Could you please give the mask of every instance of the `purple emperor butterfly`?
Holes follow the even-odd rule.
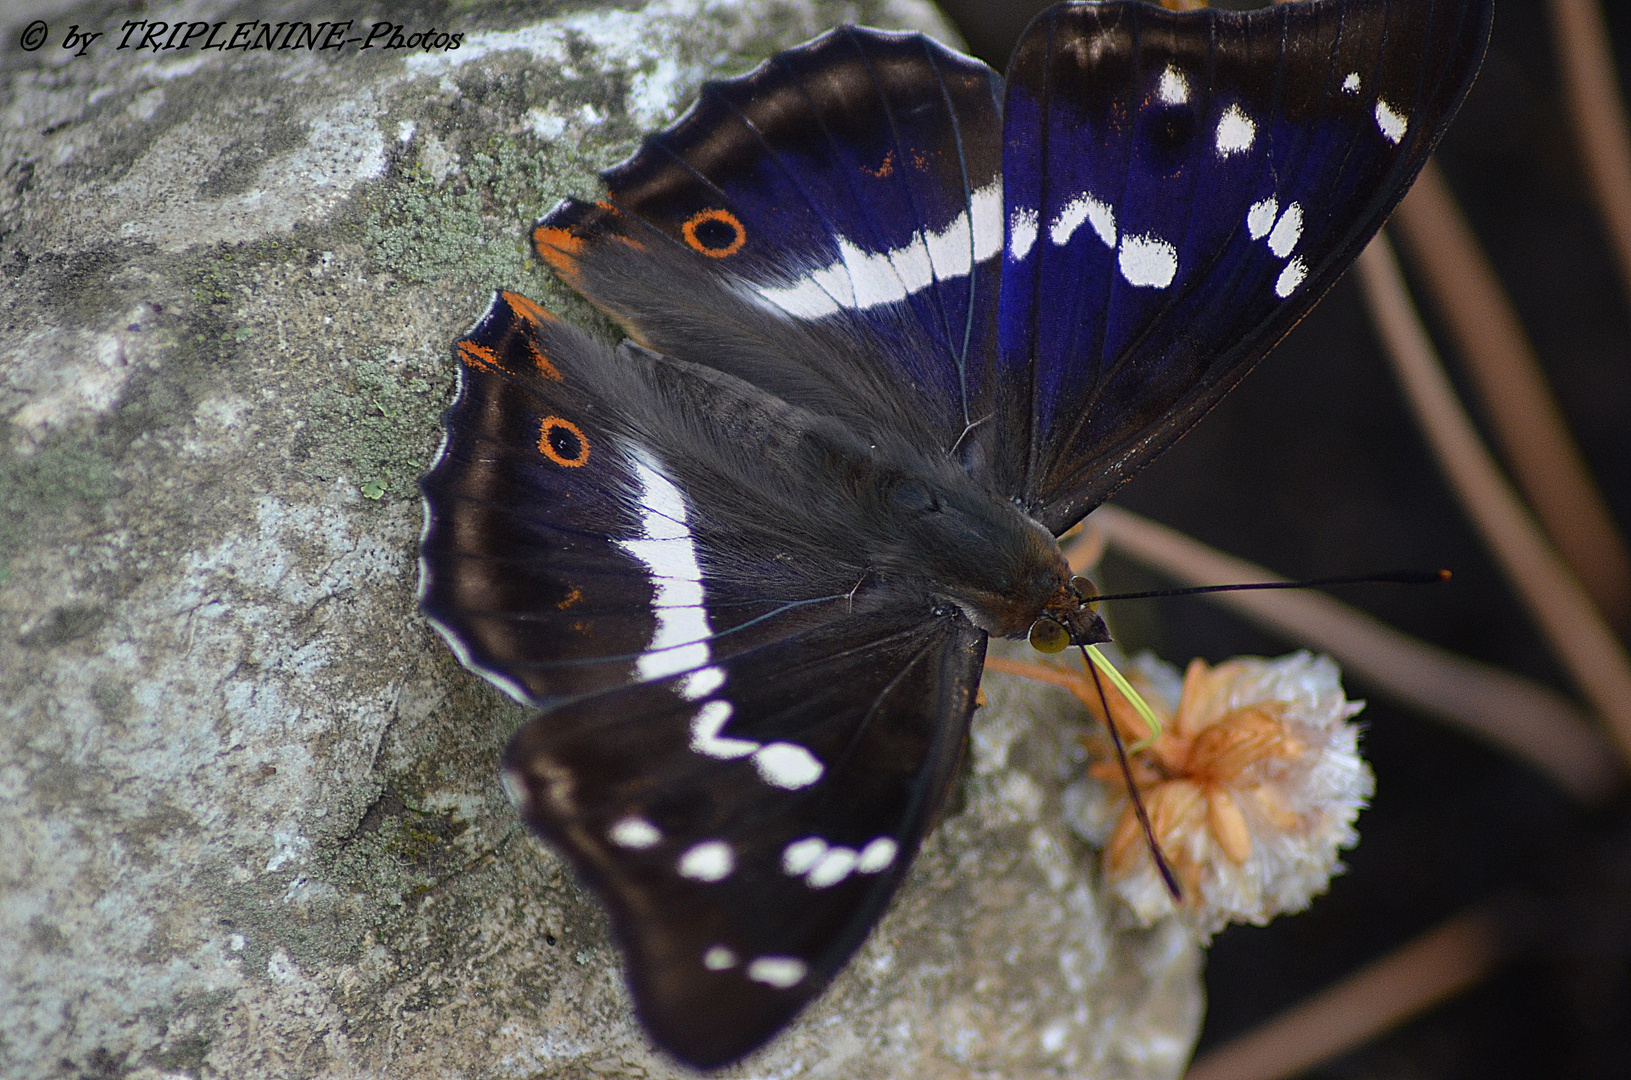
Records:
[[[611,911],[639,1016],[661,1047],[694,1066],[721,1066],[765,1043],[831,981],[879,918],[955,781],[989,634],[1102,641],[1103,627],[1077,594],[1055,540],[1208,410],[1330,287],[1405,192],[1470,85],[1489,31],[1490,0],[1315,0],[1244,13],[1167,11],[1123,0],[1050,7],[1025,32],[1005,76],[920,36],[842,26],[735,79],[706,85],[689,113],[606,174],[604,201],[565,201],[534,228],[538,253],[630,335],[613,349],[512,293],[502,293],[456,349],[461,377],[443,449],[426,478],[421,605],[465,663],[538,711],[509,745],[503,768],[529,825],[564,854]]]

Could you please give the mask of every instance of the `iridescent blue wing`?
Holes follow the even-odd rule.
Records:
[[[780,54],[746,77],[705,85],[695,106],[673,127],[648,138],[637,155],[604,174],[608,198],[595,205],[570,199],[537,224],[533,237],[540,254],[640,342],[665,354],[727,370],[795,403],[845,419],[860,430],[890,430],[930,445],[952,446],[986,406],[969,398],[974,387],[987,387],[994,346],[1001,232],[1001,137],[995,73],[918,35],[842,27],[802,47]]]
[[[1032,514],[1056,532],[1076,521],[1208,410],[1328,289],[1406,191],[1471,83],[1489,30],[1491,0],[1313,0],[1241,13],[1211,10],[1177,14],[1138,3],[1060,4],[1037,17],[1018,46],[1007,75],[1004,161],[1006,244],[1001,300],[999,380],[1008,391],[991,434],[1009,469],[1006,480]]]
[[[955,773],[979,679],[986,637],[953,606],[894,589],[869,573],[848,520],[812,511],[828,478],[805,466],[812,483],[790,491],[798,434],[813,418],[728,375],[630,348],[614,353],[514,293],[503,293],[456,347],[461,379],[442,450],[423,482],[427,517],[421,548],[421,606],[463,661],[521,700],[546,710],[522,728],[506,753],[506,775],[530,826],[554,843],[609,905],[639,1014],[661,1046],[692,1065],[723,1065],[765,1041],[830,981],[876,920],[903,876]]]

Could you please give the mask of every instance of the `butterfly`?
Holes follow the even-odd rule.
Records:
[[[605,174],[604,200],[566,200],[533,227],[537,253],[629,334],[615,349],[506,291],[455,346],[460,381],[440,453],[425,478],[420,605],[463,662],[539,712],[508,745],[502,775],[527,824],[564,855],[609,908],[638,1015],[656,1042],[684,1063],[719,1067],[765,1043],[831,981],[882,914],[957,777],[989,635],[1028,636],[1042,648],[1106,639],[1055,540],[1200,418],[1325,293],[1403,195],[1470,86],[1489,31],[1491,0],[1316,0],[1254,11],[1177,13],[1123,0],[1052,6],[1021,37],[1005,77],[920,35],[842,26],[735,79],[707,84],[691,110]]]

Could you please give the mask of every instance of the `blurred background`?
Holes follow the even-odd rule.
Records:
[[[1517,899],[1530,925],[1509,943],[1512,955],[1480,984],[1373,1042],[1304,1073],[1329,1078],[1631,1077],[1631,803],[1623,793],[1605,805],[1585,810],[1527,765],[1351,684],[1350,697],[1367,697],[1365,750],[1379,781],[1374,804],[1359,819],[1362,842],[1346,859],[1350,869],[1307,913],[1221,933],[1211,950],[1206,979],[1210,1002],[1200,1053],[1225,1043],[1469,907],[1494,898]],[[1409,634],[1538,680],[1569,695],[1576,693],[1442,477],[1388,367],[1351,271],[1297,329],[1198,427],[1117,495],[1115,502],[1294,579],[1408,567],[1453,569],[1452,583],[1431,587],[1355,586],[1338,595]],[[1466,104],[1439,149],[1438,161],[1532,340],[1568,423],[1622,531],[1631,526],[1631,312],[1564,101],[1547,0],[1499,0],[1488,58]],[[1191,657],[1287,653],[1293,645],[1197,599],[1123,603],[1115,614],[1124,636],[1181,666]],[[1001,71],[1014,40],[1043,2],[940,1],[977,53]],[[1614,0],[1605,11],[1621,87],[1631,81],[1631,5]],[[1426,289],[1415,297],[1475,418],[1478,404]],[[1113,556],[1104,569],[1112,590],[1159,587],[1163,580]],[[1406,246],[1399,244],[1405,270],[1419,286]]]

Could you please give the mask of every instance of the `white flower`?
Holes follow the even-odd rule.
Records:
[[[1231,921],[1263,924],[1279,913],[1302,910],[1343,869],[1336,854],[1357,842],[1354,820],[1374,789],[1373,775],[1357,753],[1358,727],[1348,722],[1364,705],[1345,699],[1335,662],[1300,651],[1278,659],[1236,658],[1212,668],[1197,658],[1179,682],[1175,668],[1144,654],[1124,672],[1166,726],[1160,738],[1132,758],[1133,776],[1159,844],[1184,893],[1179,918],[1205,937]],[[1089,787],[1077,801],[1077,821],[1116,819],[1105,840],[1104,863],[1111,885],[1146,925],[1175,911],[1127,796],[1125,782],[1107,736],[1093,740]],[[1106,680],[1101,680],[1120,734],[1129,743],[1147,734],[1130,703]],[[1072,687],[1095,715],[1102,712],[1096,687]]]

